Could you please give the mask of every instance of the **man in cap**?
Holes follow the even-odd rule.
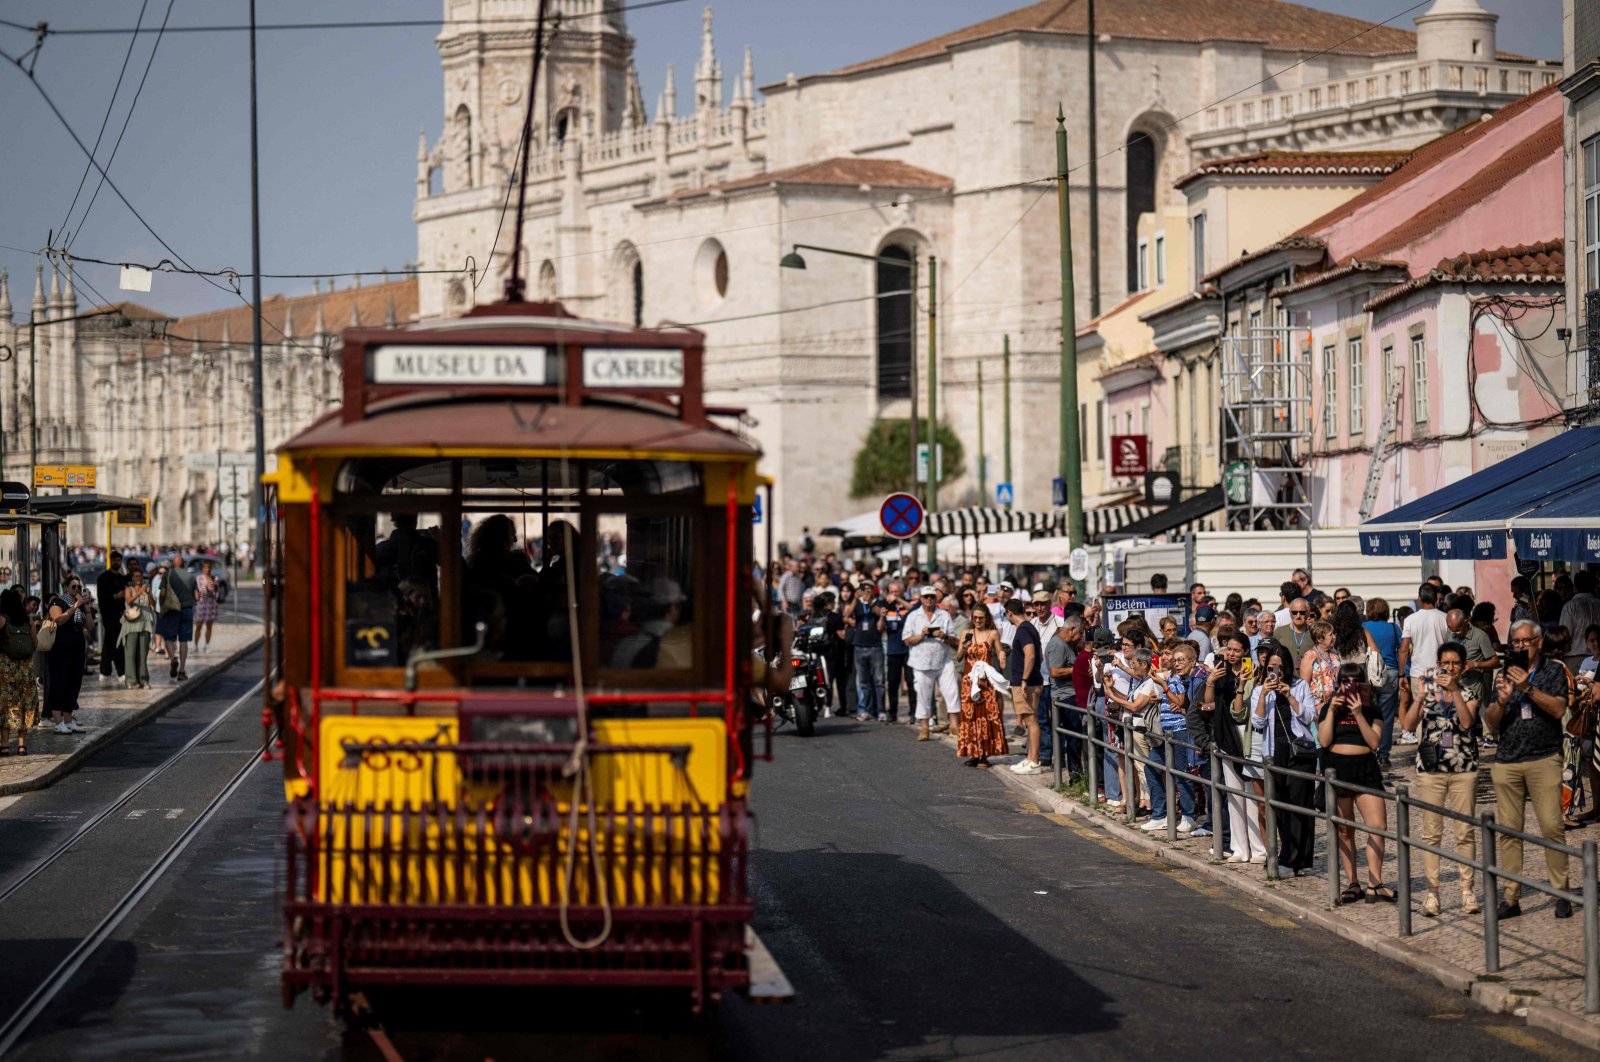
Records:
[[[1194,610],[1190,631],[1185,639],[1197,647],[1197,659],[1203,661],[1209,659],[1213,650],[1211,631],[1216,618],[1216,611],[1211,605],[1201,605]]]
[[[1036,702],[1035,713],[1041,730],[1039,760],[1042,766],[1052,766],[1054,717],[1052,710],[1052,677],[1044,662],[1045,650],[1056,637],[1063,621],[1052,612],[1052,596],[1040,583],[1032,594],[1030,621],[1040,636],[1039,653],[1041,663],[1042,691]]]
[[[918,741],[925,741],[931,738],[930,720],[935,710],[935,690],[943,694],[951,720],[960,712],[960,693],[953,669],[945,666],[950,658],[952,628],[949,614],[938,607],[938,590],[930,585],[920,587],[917,593],[919,605],[907,618],[902,629],[902,640],[909,650],[908,662],[912,670],[916,701],[916,716],[919,726]],[[947,733],[950,724],[942,724],[938,731]]]

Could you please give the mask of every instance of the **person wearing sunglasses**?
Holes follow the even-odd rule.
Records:
[[[1301,661],[1307,653],[1314,649],[1315,641],[1311,629],[1312,610],[1308,601],[1304,599],[1295,599],[1289,603],[1287,610],[1289,624],[1277,626],[1273,633],[1274,640],[1288,652],[1292,658],[1293,673],[1298,674]]]
[[[1560,846],[1565,843],[1562,822],[1562,721],[1571,704],[1569,676],[1562,662],[1543,656],[1543,633],[1535,620],[1519,620],[1509,631],[1510,649],[1494,682],[1494,695],[1483,707],[1485,725],[1499,730],[1497,757],[1491,771],[1497,806],[1497,822],[1516,831],[1524,829],[1526,803],[1531,799],[1541,835],[1555,846],[1544,848],[1549,884],[1558,889],[1568,888],[1568,856]],[[1506,833],[1498,836],[1497,861],[1509,873],[1520,875],[1523,869],[1523,840]],[[1521,885],[1506,878],[1497,911],[1500,919],[1519,916]],[[1556,918],[1570,918],[1573,906],[1565,899],[1556,899],[1553,910]]]

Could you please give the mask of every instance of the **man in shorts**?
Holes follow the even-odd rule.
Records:
[[[179,557],[174,557],[167,577],[178,600],[179,606],[175,628],[176,643],[170,636],[168,642],[170,676],[176,681],[187,681],[186,663],[190,645],[193,638],[195,609],[197,597],[197,584],[194,575],[187,570]]]

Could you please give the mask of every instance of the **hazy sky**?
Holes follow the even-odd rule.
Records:
[[[398,268],[416,255],[413,203],[418,129],[436,138],[442,118],[441,74],[431,28],[261,32],[259,39],[263,273],[320,273]],[[249,270],[248,37],[240,32],[168,33],[162,38],[110,172],[112,179],[156,232],[196,268]],[[723,0],[715,5],[717,45],[730,91],[746,43],[753,47],[758,85],[869,58],[1021,6],[1024,0]],[[0,60],[0,264],[11,272],[14,301],[25,316],[37,250],[65,222],[86,160],[19,69]],[[48,36],[37,59],[35,76],[86,144],[93,145],[128,48],[129,35]],[[702,0],[687,1],[629,14],[647,106],[653,109],[669,61],[678,68],[680,109],[692,103],[692,72],[699,45]],[[170,256],[107,186],[82,218],[99,178],[92,173],[70,221],[76,255],[151,262]],[[7,0],[0,18],[30,26],[43,18],[56,29],[132,26],[143,10],[145,25],[159,25],[170,0]],[[261,23],[440,17],[443,0],[260,0]],[[1505,50],[1560,60],[1560,0],[1481,0],[1501,16],[1498,45]],[[235,297],[192,277],[158,275],[151,293],[131,296],[117,291],[116,270],[85,264],[83,274],[103,294],[182,314],[239,303]],[[172,0],[170,27],[243,24],[246,0]],[[138,38],[98,156],[108,158],[156,40],[152,33]],[[1301,0],[1312,6],[1375,20],[1389,19],[1415,0]],[[17,57],[33,46],[33,33],[0,26],[0,50]],[[309,292],[309,280],[265,281],[265,292]],[[1412,29],[1413,12],[1394,23]]]

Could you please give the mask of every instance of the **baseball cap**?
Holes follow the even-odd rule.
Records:
[[[1216,618],[1216,610],[1212,607],[1208,605],[1203,605],[1195,611],[1195,619],[1202,621],[1208,621]]]
[[[1050,595],[1040,587],[1035,589],[1032,595],[1031,600],[1035,603],[1049,603],[1051,599]]]
[[[998,585],[998,589],[1008,591],[1015,591],[1015,585],[1008,581],[1001,581]]]
[[[938,589],[930,585],[926,585],[919,588],[917,595],[919,598],[925,596],[938,596]]]
[[[1096,648],[1108,648],[1113,647],[1116,643],[1116,639],[1110,630],[1101,627],[1095,629],[1093,637],[1093,643]]]
[[[1045,591],[1045,585],[1041,582],[1036,582],[1032,587],[1032,592],[1036,594]]]

